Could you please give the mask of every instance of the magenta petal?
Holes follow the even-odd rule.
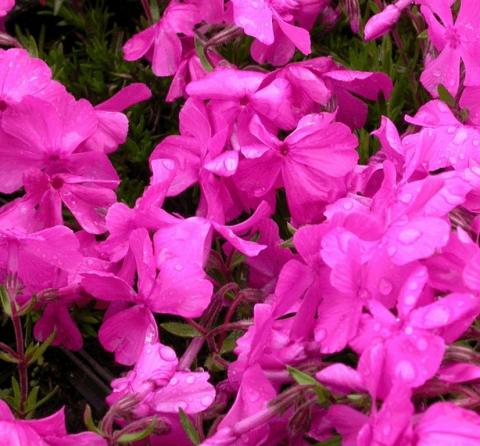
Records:
[[[464,446],[477,446],[480,441],[480,416],[476,413],[472,411],[464,409],[452,403],[444,402],[440,402],[432,405],[423,415],[415,428],[415,433],[418,439],[418,446],[451,446],[456,444]]]
[[[95,106],[96,110],[115,112],[120,112],[139,103],[147,100],[152,97],[152,93],[149,87],[143,83],[132,83],[121,89],[115,94],[105,101]]]
[[[208,382],[209,374],[205,372],[178,372],[171,378],[169,383],[154,394],[153,406],[155,410],[161,413],[178,413],[180,409],[189,414],[196,414],[204,411],[211,405],[215,398],[215,388]]]
[[[337,363],[339,364],[334,364],[323,369],[314,376],[324,385],[331,389],[334,392],[341,395],[346,395],[350,393],[359,393],[364,391],[364,385],[361,377],[356,370],[344,365],[345,364]]]
[[[250,0],[232,0],[233,7],[234,23],[244,29],[245,34],[255,37],[264,44],[268,45],[272,44],[274,40],[272,18],[273,16],[271,8],[266,0],[259,0],[255,2],[251,2]]]
[[[108,301],[119,301],[121,300],[131,302],[135,301],[135,294],[127,282],[120,278],[110,273],[88,273],[83,274],[82,285],[87,292],[98,299]]]
[[[130,61],[138,60],[146,54],[152,45],[154,40],[157,25],[153,25],[139,33],[135,35],[127,41],[123,47],[123,51],[125,60]]]
[[[135,363],[140,355],[147,337],[151,336],[150,333],[157,333],[156,325],[150,311],[143,306],[137,305],[125,310],[123,310],[105,320],[99,330],[99,339],[102,345],[106,350],[114,353],[116,362],[125,365],[131,365]],[[158,338],[158,335],[154,335],[153,338]]]

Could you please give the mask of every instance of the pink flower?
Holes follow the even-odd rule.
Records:
[[[346,126],[340,123],[333,122],[333,116],[328,114],[316,115],[311,114],[301,119],[296,129],[283,142],[267,129],[258,117],[254,117],[250,124],[250,131],[258,140],[255,145],[242,147],[242,151],[248,159],[242,161],[234,179],[239,188],[257,197],[262,197],[280,185],[284,185],[291,214],[295,222],[306,223],[319,221],[325,203],[332,201],[344,188],[344,178],[354,167],[358,158],[355,148],[357,144],[356,138]]]
[[[71,435],[67,434],[65,427],[65,421],[64,408],[58,411],[49,417],[33,420],[16,420],[5,402],[0,401],[0,435],[5,445],[38,446],[107,446],[107,442],[101,437],[95,433],[88,432]]]
[[[449,0],[436,1],[426,0],[422,2],[421,11],[428,25],[429,36],[435,48],[439,51],[439,55],[428,62],[420,79],[422,83],[432,96],[438,96],[437,88],[441,83],[454,97],[458,91],[460,75],[460,60],[465,65],[465,78],[464,82],[466,86],[479,86],[480,69],[479,52],[480,37],[478,35],[477,30],[480,25],[480,4],[475,0],[463,0],[457,17],[454,23],[450,7],[453,2]]]
[[[388,6],[383,10],[369,19],[365,26],[364,33],[364,39],[367,41],[375,39],[384,35],[394,26],[399,19],[402,11],[413,3],[413,0],[397,0],[396,2]]]
[[[200,19],[199,15],[200,11],[194,2],[185,2],[178,0],[173,0],[169,4],[159,22],[140,32],[128,40],[123,47],[124,57],[126,61],[135,61],[145,56],[152,61],[152,71],[158,76],[171,76],[177,71],[182,57],[182,41],[178,34],[181,33],[187,36],[193,36],[193,27]]]
[[[415,446],[449,446],[453,444],[460,444],[463,446],[474,446],[478,444],[480,440],[479,428],[480,426],[480,418],[478,414],[472,411],[461,408],[452,403],[444,402],[440,402],[432,405],[421,417],[415,428],[415,433],[418,439]]]
[[[325,3],[321,0],[313,2],[307,6],[294,2],[283,0],[232,0],[233,10],[233,17],[235,24],[241,27],[247,35],[257,38],[252,47],[252,55],[257,62],[262,63],[268,60],[276,65],[284,65],[292,57],[296,47],[304,54],[310,54],[311,50],[309,33],[307,30],[313,25],[313,21]],[[302,13],[305,8],[310,20],[305,21]],[[300,26],[295,25],[295,18],[300,22]]]

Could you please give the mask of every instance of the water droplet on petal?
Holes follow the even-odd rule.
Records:
[[[451,126],[450,125],[447,129],[447,133],[452,134],[455,132],[456,128],[457,127]]]
[[[414,305],[416,301],[416,297],[412,295],[407,295],[404,299],[405,304],[409,306]]]
[[[213,398],[210,396],[203,396],[201,400],[202,406],[203,404],[206,407],[213,403]]]
[[[183,401],[178,401],[180,402],[177,402],[176,406],[177,410],[181,409],[184,410],[188,407],[187,403]]]
[[[169,384],[174,386],[175,385],[178,383],[178,378],[174,377],[172,377],[169,383]]]
[[[249,394],[248,398],[251,403],[256,402],[259,398],[259,393],[253,390],[249,393]]]
[[[175,270],[179,271],[183,270],[183,265],[179,264],[176,264],[175,266]]]
[[[173,160],[167,159],[163,159],[162,162],[163,166],[167,169],[169,170],[173,170],[175,166],[175,164]]]
[[[423,338],[422,338],[418,340],[417,344],[416,344],[418,349],[421,351],[425,351],[428,347],[428,342]]]
[[[434,306],[426,315],[426,320],[430,323],[436,325],[443,325],[447,323],[449,321],[450,317],[450,311],[446,308],[439,306]]]
[[[400,241],[405,244],[411,244],[418,240],[421,236],[421,232],[419,230],[412,228],[408,229],[405,229],[400,232],[398,236],[399,241]]]
[[[379,293],[385,296],[390,294],[393,288],[393,287],[392,283],[388,280],[384,278],[382,278],[379,283]]]
[[[453,138],[453,143],[457,145],[463,144],[467,139],[468,137],[468,133],[464,128],[460,128],[455,135],[454,140]]]
[[[443,112],[447,112],[449,110],[448,106],[444,103],[440,101],[437,103],[437,107],[439,111],[443,113]]]
[[[227,171],[232,172],[236,170],[237,164],[235,160],[230,158],[228,158],[224,160],[224,165]]]
[[[192,376],[187,376],[186,381],[186,383],[191,384],[193,384],[195,382],[195,378]]]
[[[176,360],[176,355],[174,350],[168,347],[162,347],[160,351],[160,355],[162,358],[163,359],[167,361],[172,361]]]
[[[352,209],[353,205],[354,204],[350,201],[345,201],[343,204],[343,206],[345,210],[349,210]]]
[[[322,329],[317,330],[315,334],[316,341],[319,342],[323,341],[326,337],[327,336],[327,332],[325,329],[321,328]]]
[[[473,146],[477,147],[478,146],[480,145],[480,141],[476,139],[475,138],[472,142]]]
[[[411,193],[405,193],[401,195],[400,194],[399,200],[404,203],[406,204],[410,203],[413,197]]]
[[[389,256],[393,256],[395,255],[397,251],[397,247],[392,245],[388,247],[387,252]]]
[[[405,329],[405,334],[410,335],[413,333],[413,328],[411,326],[407,326]]]
[[[403,360],[399,362],[395,368],[395,372],[397,376],[403,379],[408,382],[412,381],[415,377],[415,370],[411,363],[407,360]]]

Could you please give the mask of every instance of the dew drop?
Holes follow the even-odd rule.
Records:
[[[170,385],[175,386],[178,382],[178,378],[174,377],[172,377],[169,383]]]
[[[203,398],[202,396],[201,402],[205,407],[209,406],[213,401],[213,398],[210,396],[204,396]]]
[[[405,229],[400,232],[398,236],[399,241],[405,244],[411,244],[418,240],[421,236],[421,232],[419,230],[415,229],[411,228],[413,229]]]
[[[428,347],[428,342],[423,338],[422,338],[418,340],[417,344],[416,344],[418,349],[421,351],[425,351]]]
[[[393,287],[392,283],[388,280],[384,278],[383,277],[380,281],[379,286],[379,293],[385,296],[390,294],[393,288]]]
[[[187,403],[183,401],[178,401],[176,405],[178,411],[180,409],[184,410],[188,407]]]
[[[163,166],[167,169],[169,170],[173,170],[175,166],[175,162],[174,164],[173,160],[167,159],[163,159],[162,162]]]
[[[343,204],[344,209],[347,210],[351,210],[353,206],[353,203],[350,201],[345,201]]]
[[[227,171],[232,172],[236,170],[237,164],[235,160],[233,159],[227,158],[229,159],[225,159],[224,164],[225,167]]]
[[[183,265],[179,264],[176,264],[175,266],[175,270],[178,271],[182,271],[183,269]]]
[[[176,360],[176,355],[173,349],[172,349],[168,347],[162,347],[160,351],[160,355],[162,358],[163,359],[167,361],[172,361]]]
[[[438,306],[436,306],[431,309],[426,315],[427,322],[431,323],[435,325],[441,325],[445,324],[449,321],[450,317],[450,311],[445,308]]]
[[[454,140],[453,138],[453,143],[457,145],[463,144],[467,139],[468,137],[468,133],[464,128],[460,128],[455,135]]]
[[[453,134],[455,132],[456,128],[457,127],[451,126],[450,125],[447,129],[447,133],[449,134]]]
[[[327,336],[327,332],[324,328],[320,328],[322,329],[317,330],[315,334],[316,341],[319,342],[323,341],[326,337]]]
[[[405,329],[405,334],[410,335],[413,333],[413,328],[411,326],[407,326]]]
[[[406,204],[410,203],[413,197],[411,193],[405,193],[401,195],[400,194],[399,200],[404,203]]]
[[[195,378],[192,376],[187,376],[186,381],[186,383],[191,384],[193,384],[195,382]]]
[[[412,381],[415,377],[415,371],[412,365],[409,361],[403,360],[399,362],[395,368],[396,375],[402,378],[406,381]]]
[[[397,247],[392,245],[393,246],[389,246],[387,250],[388,255],[392,257],[393,256],[395,255],[397,251]]]

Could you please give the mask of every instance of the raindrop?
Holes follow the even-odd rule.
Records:
[[[406,204],[410,203],[413,197],[411,193],[404,193],[399,197],[400,201]]]
[[[403,360],[399,362],[395,368],[396,375],[402,378],[406,381],[410,382],[411,381],[415,378],[415,371],[412,365],[409,361]]]
[[[315,334],[316,341],[319,342],[323,341],[326,337],[327,336],[327,332],[324,328],[320,328],[322,329],[317,330]]]
[[[160,355],[162,358],[163,359],[167,361],[172,361],[176,360],[176,355],[173,349],[172,349],[168,347],[162,347],[160,351]]]
[[[421,232],[419,230],[415,229],[411,228],[413,229],[405,229],[400,232],[398,236],[399,241],[405,244],[411,244],[418,240],[421,236]]]
[[[462,144],[467,140],[468,136],[468,132],[463,128],[462,128],[458,130],[453,140],[453,143],[458,145]]]
[[[186,383],[191,384],[193,384],[195,382],[195,378],[192,376],[187,376],[186,381]]]
[[[380,281],[379,286],[379,293],[385,296],[390,294],[393,288],[393,287],[392,283],[388,280],[384,278],[383,277]]]
[[[206,406],[206,407],[210,405],[213,401],[213,398],[210,396],[203,396],[201,400],[202,405]]]

